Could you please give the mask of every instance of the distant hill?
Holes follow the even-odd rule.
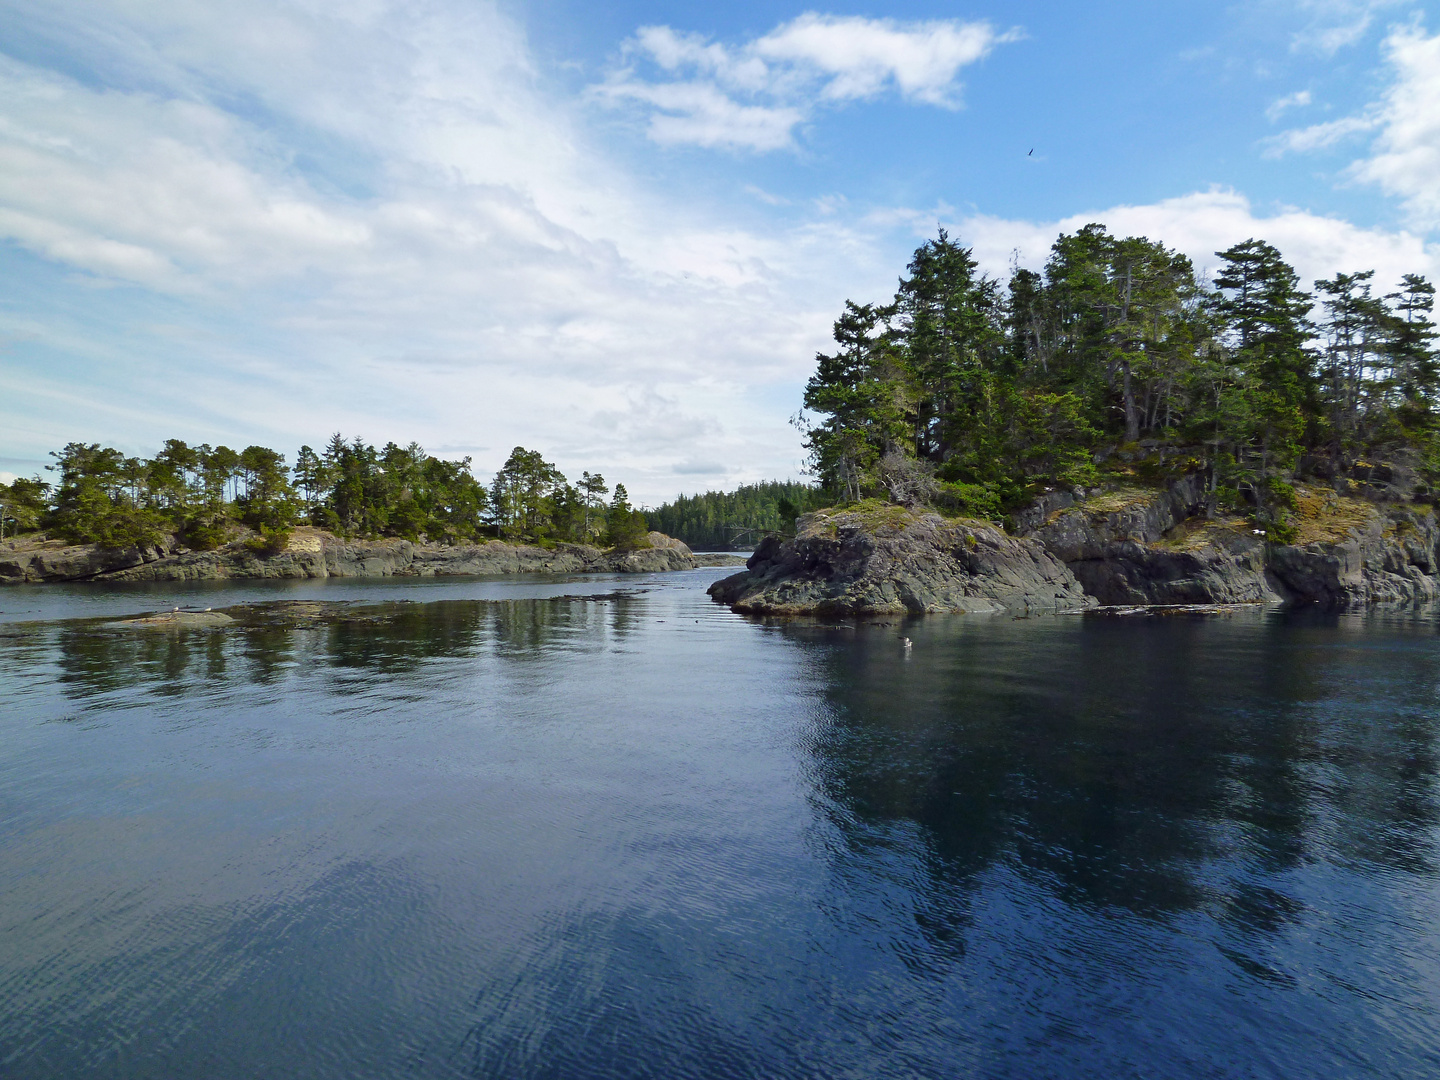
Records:
[[[770,481],[738,487],[734,492],[710,492],[694,495],[683,495],[646,514],[651,528],[681,540],[695,550],[729,550],[753,547],[766,532],[792,528],[794,522],[783,519],[781,500],[788,500],[797,513],[806,513],[830,502],[818,487],[793,481]]]

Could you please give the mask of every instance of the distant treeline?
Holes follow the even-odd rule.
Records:
[[[833,502],[817,487],[796,482],[772,481],[740,486],[733,492],[708,492],[691,496],[683,495],[646,514],[652,528],[681,540],[695,550],[723,550],[753,547],[766,532],[792,529],[795,517]]]
[[[209,550],[249,530],[247,542],[258,550],[280,551],[295,524],[311,524],[351,537],[397,537],[451,544],[493,537],[542,543],[570,541],[625,548],[644,546],[647,527],[644,514],[632,508],[622,483],[611,490],[601,475],[584,472],[574,485],[538,452],[516,447],[488,487],[471,475],[469,457],[454,462],[429,455],[417,444],[375,446],[336,434],[321,452],[302,445],[291,468],[284,455],[265,447],[192,446],[173,438],[151,459],[132,457],[100,444],[71,443],[53,454],[55,483],[35,477],[0,486],[7,535],[40,530],[73,542],[118,547],[176,541],[194,549]]]

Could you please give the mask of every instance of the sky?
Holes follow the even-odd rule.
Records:
[[[1440,279],[1440,11],[1403,0],[1252,0],[1248,3],[1028,2],[829,4],[435,0],[0,0],[0,480],[44,469],[50,451],[76,440],[152,455],[166,438],[294,451],[341,433],[472,460],[486,479],[517,444],[540,451],[572,479],[585,469],[625,483],[637,503],[804,473],[804,446],[790,419],[845,300],[887,301],[912,251],[943,226],[1001,279],[1016,265],[1039,267],[1056,235],[1098,220],[1119,235],[1149,235],[1214,268],[1216,251],[1255,235],[1276,245],[1306,280],[1370,268],[1387,286],[1409,271]]]

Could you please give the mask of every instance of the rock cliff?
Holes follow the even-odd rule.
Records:
[[[586,545],[560,544],[551,549],[498,542],[464,546],[418,545],[405,540],[347,541],[313,529],[297,529],[285,551],[275,555],[258,554],[238,543],[208,552],[147,548],[111,549],[51,542],[0,551],[0,583],[33,583],[55,581],[189,581],[230,579],[484,575],[538,572],[564,573],[595,572],[642,573],[694,568],[695,561],[687,546],[660,533],[649,533],[651,547],[629,552],[604,552]]]
[[[1380,602],[1416,602],[1440,597],[1436,568],[1440,535],[1433,506],[1405,501],[1377,501],[1340,494],[1333,489],[1300,486],[1295,517],[1299,533],[1295,544],[1273,544],[1242,520],[1206,520],[1201,516],[1205,492],[1200,476],[1190,476],[1163,489],[1120,488],[1078,500],[1068,495],[1049,496],[1016,517],[1016,525],[1068,566],[1089,594],[1105,604],[1312,602],[1340,609]]]
[[[763,614],[860,614],[942,612],[1055,611],[1093,605],[1068,569],[1036,540],[1017,539],[986,522],[946,519],[935,513],[877,505],[850,510],[823,510],[800,518],[795,539],[766,538],[748,561],[747,570],[712,584],[709,594],[740,612]]]

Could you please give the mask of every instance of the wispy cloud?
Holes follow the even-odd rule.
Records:
[[[643,27],[626,46],[623,65],[590,91],[600,102],[637,107],[646,120],[648,134],[654,141],[765,152],[794,146],[795,129],[823,108],[892,94],[904,101],[950,109],[961,107],[960,69],[986,56],[999,44],[1019,39],[1019,31],[1000,32],[987,22],[936,21],[904,23],[893,20],[807,13],[748,43],[730,46],[664,26]]]
[[[1377,14],[1385,9],[1399,6],[1408,0],[1297,0],[1297,7],[1309,17],[1307,24],[1292,37],[1292,50],[1318,53],[1324,56],[1332,56],[1341,49],[1358,43],[1371,27]]]
[[[1312,96],[1310,91],[1302,90],[1280,98],[1273,102],[1266,110],[1266,116],[1272,123],[1278,121],[1288,110],[1307,107],[1312,103]]]
[[[1351,166],[1354,177],[1378,185],[1389,194],[1400,197],[1416,223],[1431,229],[1440,228],[1440,34],[1427,36],[1418,24],[1393,30],[1386,42],[1387,58],[1396,75],[1375,113],[1380,131],[1373,148],[1372,156]]]
[[[1379,117],[1371,115],[1357,115],[1286,131],[1265,141],[1265,157],[1278,158],[1287,153],[1303,153],[1325,149],[1353,136],[1374,130],[1380,123]]]
[[[65,70],[0,56],[0,252],[13,283],[11,303],[0,307],[0,338],[9,338],[0,397],[26,423],[0,431],[0,450],[33,453],[81,436],[146,444],[172,434],[197,441],[268,440],[284,448],[332,430],[443,445],[537,446],[566,468],[616,469],[639,498],[672,495],[676,463],[736,462],[740,480],[792,473],[802,453],[786,418],[792,393],[757,411],[757,388],[798,384],[849,287],[892,277],[890,240],[848,213],[811,227],[818,214],[799,207],[772,230],[738,227],[710,209],[646,186],[588,140],[583,107],[537,90],[528,47],[512,22],[486,5],[388,1],[332,10],[293,0],[254,0],[238,23],[231,9],[181,0],[45,5],[0,3],[32,36],[53,33]],[[712,123],[764,142],[765,118],[738,119],[721,92]],[[44,280],[23,302],[16,289]],[[46,388],[71,395],[61,408]],[[705,104],[681,102],[698,118]]]
[[[1354,115],[1284,132],[1264,142],[1269,157],[1325,150],[1359,135],[1376,132],[1369,156],[1354,161],[1345,172],[1346,178],[1377,185],[1388,194],[1400,198],[1415,225],[1427,229],[1440,228],[1440,34],[1428,35],[1418,21],[1391,29],[1383,44],[1383,54],[1392,72],[1390,83],[1380,99]]]

